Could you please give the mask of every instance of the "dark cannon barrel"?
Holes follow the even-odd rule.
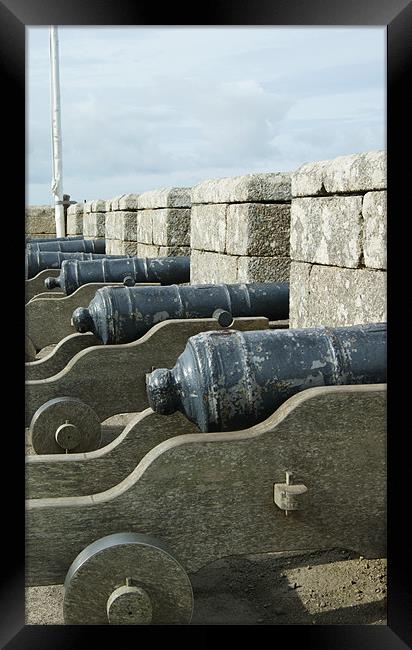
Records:
[[[179,410],[203,432],[211,432],[243,429],[263,421],[291,396],[310,387],[336,385],[381,383],[386,381],[386,322],[335,328],[320,327],[301,329],[287,329],[240,332],[231,330],[201,333],[189,339],[185,349],[178,359],[173,369],[158,368],[148,375],[146,381],[149,404],[155,412],[166,415]]]
[[[109,256],[105,254],[99,254],[75,252],[67,253],[56,251],[43,251],[36,249],[27,249],[25,262],[26,266],[26,279],[32,278],[42,271],[48,269],[60,269],[64,261],[69,260],[91,260],[100,259],[108,257],[115,259],[129,257],[122,255],[115,255]]]
[[[62,263],[59,277],[45,279],[45,286],[49,289],[60,287],[68,296],[83,284],[94,282],[123,282],[126,277],[136,283],[149,282],[165,284],[190,282],[190,256],[178,256],[172,257],[148,258],[130,257],[123,259],[111,259],[107,257],[99,260],[87,261],[70,260]]]
[[[101,254],[105,253],[105,239],[79,239],[77,240],[55,240],[43,242],[36,242],[34,241],[27,243],[27,249],[36,249],[42,251],[58,251],[67,253],[70,252],[77,252]]]
[[[85,236],[81,235],[75,235],[77,236],[55,237],[49,238],[45,238],[39,237],[41,238],[26,237],[26,244],[29,243],[40,243],[47,242],[64,241],[83,240]]]
[[[136,340],[145,334],[154,324],[168,319],[209,318],[215,315],[216,310],[220,310],[216,316],[223,325],[231,325],[232,317],[247,316],[265,316],[271,320],[287,319],[289,310],[289,283],[261,283],[259,284],[227,284],[178,286],[174,284],[170,286],[138,287],[105,287],[98,290],[87,308],[79,308],[74,311],[72,319],[74,327],[80,332],[92,331],[104,344],[126,343]]]

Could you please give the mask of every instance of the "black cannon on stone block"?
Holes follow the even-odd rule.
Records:
[[[254,284],[212,284],[181,286],[174,284],[170,286],[138,287],[105,287],[98,290],[87,308],[81,307],[75,310],[72,318],[75,329],[80,333],[91,332],[104,344],[117,344],[126,343],[139,339],[156,323],[172,319],[211,318],[218,309],[222,310],[218,316],[220,324],[226,327],[230,326],[233,317],[263,316],[271,321],[287,319],[289,314],[289,283],[256,283]]]
[[[135,283],[150,282],[168,285],[174,283],[185,283],[190,281],[190,256],[177,256],[173,257],[146,258],[142,257],[130,257],[126,259],[112,259],[106,258],[98,260],[82,261],[74,260],[62,262],[60,276],[45,279],[45,285],[48,290],[59,286],[68,296],[84,284],[100,282],[125,282]]]
[[[46,237],[26,237],[26,244],[29,243],[37,243],[61,241],[67,241],[80,240],[84,239],[84,235],[72,235],[74,236],[56,237],[50,237],[52,238]]]
[[[32,279],[41,272],[48,269],[60,269],[63,262],[67,260],[99,260],[107,257],[118,258],[129,257],[122,255],[111,255],[109,256],[104,253],[67,252],[55,251],[44,251],[37,249],[27,249],[25,261],[26,267],[26,279]],[[44,279],[43,281],[43,291],[44,289]]]

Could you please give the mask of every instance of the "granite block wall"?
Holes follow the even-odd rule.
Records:
[[[292,174],[292,197],[290,243],[291,268],[290,273],[290,327],[341,326],[386,320],[386,153],[382,151],[372,151],[304,165]]]
[[[289,277],[289,244],[291,181],[289,173],[263,173],[204,181],[192,188],[191,233],[191,284],[197,283],[287,281]]]

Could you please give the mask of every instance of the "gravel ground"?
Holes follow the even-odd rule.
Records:
[[[382,558],[370,560],[339,550],[300,554],[271,554],[231,557],[219,560],[190,576],[194,590],[195,604],[191,625],[333,625],[386,624],[386,560]],[[63,585],[26,588],[26,624],[53,625],[63,624]]]

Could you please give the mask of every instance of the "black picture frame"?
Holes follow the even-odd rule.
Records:
[[[404,318],[409,292],[399,296],[401,282],[409,277],[407,264],[409,242],[403,231],[410,218],[405,206],[411,175],[407,163],[403,165],[401,153],[410,153],[410,107],[405,98],[410,86],[409,72],[412,46],[412,4],[406,0],[349,0],[345,2],[318,0],[258,0],[242,3],[231,0],[216,0],[200,7],[171,3],[163,6],[146,1],[112,0],[0,0],[0,66],[3,89],[3,153],[5,165],[2,177],[4,195],[1,263],[7,278],[3,286],[3,357],[10,349],[10,360],[5,366],[6,379],[3,383],[3,431],[1,453],[4,468],[9,470],[3,494],[2,549],[2,568],[0,574],[0,646],[13,650],[19,648],[95,648],[101,641],[121,647],[125,634],[134,643],[154,643],[166,633],[170,642],[186,634],[198,644],[207,644],[212,634],[222,635],[223,629],[187,627],[181,628],[134,628],[50,626],[24,626],[24,440],[22,435],[24,406],[23,311],[24,258],[25,142],[24,132],[25,114],[25,27],[39,25],[236,25],[387,26],[387,43],[388,101],[387,105],[388,201],[388,334],[389,338],[388,463],[388,626],[277,626],[274,642],[279,644],[279,630],[285,635],[288,646],[301,642],[304,648],[350,649],[407,648],[412,644],[411,592],[406,570],[410,545],[408,531],[408,455],[403,446],[408,437],[407,384],[400,377],[407,362],[409,320]],[[265,627],[241,628],[241,640],[247,643],[268,632]]]

